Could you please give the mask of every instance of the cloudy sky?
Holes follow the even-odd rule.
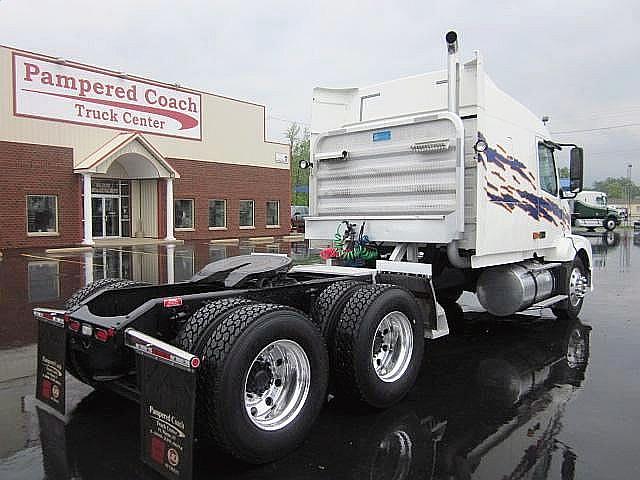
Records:
[[[556,135],[558,139],[585,145],[587,183],[608,176],[626,176],[627,164],[633,164],[633,180],[640,181],[640,91],[640,3],[636,0],[490,1],[347,1],[205,1],[111,0],[107,2],[0,0],[0,44],[39,52],[266,104],[269,138],[280,141],[289,121],[310,122],[311,89],[315,86],[358,86],[443,68],[445,64],[444,32],[456,28],[461,38],[463,59],[469,59],[476,48],[484,54],[487,71],[498,85],[539,115],[549,115],[552,132],[574,132]]]

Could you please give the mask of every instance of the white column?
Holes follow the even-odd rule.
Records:
[[[167,283],[171,284],[175,283],[174,266],[175,244],[167,244],[166,247],[167,255],[166,259],[167,275]]]
[[[166,235],[165,240],[171,241],[175,240],[174,233],[174,227],[173,223],[174,215],[174,208],[173,185],[173,178],[167,178],[166,181]]]
[[[92,208],[91,185],[91,174],[86,173],[82,174],[83,180],[83,214],[84,218],[83,222],[84,232],[83,244],[93,246],[94,244],[92,236]]]

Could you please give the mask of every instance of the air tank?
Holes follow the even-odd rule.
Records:
[[[551,271],[540,264],[531,262],[491,267],[484,271],[478,279],[476,291],[479,302],[491,314],[497,316],[509,316],[551,296],[554,289],[554,277]]]

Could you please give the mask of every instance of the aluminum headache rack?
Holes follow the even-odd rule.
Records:
[[[315,240],[334,238],[337,226],[343,219],[359,225],[366,221],[366,234],[375,241],[420,243],[425,241],[427,233],[429,241],[443,244],[462,237],[464,230],[464,142],[465,134],[462,120],[456,113],[444,112],[359,124],[319,135],[315,140],[313,148],[313,172],[310,178],[312,216],[306,219],[305,238]]]

